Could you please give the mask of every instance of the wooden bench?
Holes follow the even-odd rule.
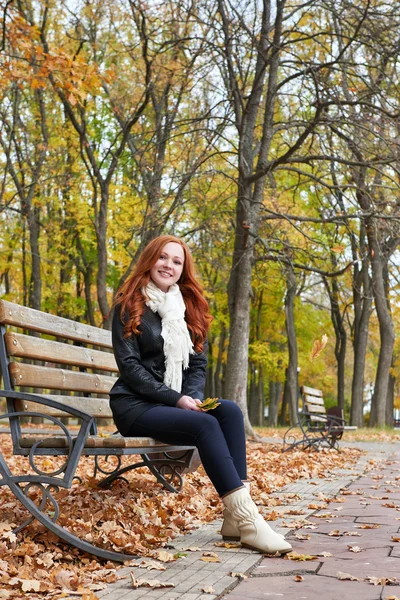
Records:
[[[324,402],[322,390],[302,386],[300,390],[301,393],[297,408],[297,423],[292,426],[285,432],[283,440],[283,452],[296,448],[318,450],[322,448],[333,448],[339,451],[339,446],[338,442],[342,437],[345,430],[356,429],[358,427],[347,426],[344,417],[343,410],[338,406],[333,407],[326,409]]]
[[[13,454],[29,457],[30,473],[13,475],[0,450],[0,486],[7,486],[30,513],[31,517],[14,531],[19,531],[36,519],[60,538],[82,550],[108,560],[132,560],[132,556],[101,549],[77,537],[57,524],[58,506],[53,493],[61,487],[71,488],[81,456],[94,456],[94,474],[107,475],[98,484],[105,487],[128,471],[146,466],[168,491],[177,492],[182,488],[182,472],[189,469],[194,450],[192,446],[167,445],[150,438],[124,438],[118,434],[98,435],[96,418],[112,418],[107,395],[117,376],[117,367],[112,351],[111,332],[84,324],[21,306],[2,300],[0,304],[0,364],[4,385],[0,392],[0,401],[6,397],[6,412],[0,418],[8,420],[12,443]],[[45,472],[37,465],[37,458],[45,456],[65,456],[65,462],[51,472]],[[37,434],[29,434],[29,428],[24,426],[27,417],[40,417],[53,427]],[[138,455],[140,460],[121,467],[121,458],[125,455]],[[99,463],[111,455],[118,464],[112,470]],[[40,491],[41,499],[35,503],[29,495],[32,487]]]

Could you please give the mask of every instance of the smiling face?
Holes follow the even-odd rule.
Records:
[[[167,292],[170,287],[178,281],[182,273],[184,264],[185,256],[183,247],[179,244],[175,242],[168,242],[162,249],[159,258],[150,270],[150,276],[155,285],[160,288],[163,292]]]

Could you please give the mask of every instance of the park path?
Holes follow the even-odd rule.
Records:
[[[302,555],[303,560],[264,557],[249,549],[216,547],[214,543],[222,540],[218,532],[222,521],[206,525],[190,534],[175,539],[167,549],[171,553],[181,552],[187,556],[166,564],[166,571],[146,570],[138,566],[124,568],[118,572],[120,579],[95,595],[102,600],[218,600],[296,600],[400,600],[400,540],[400,505],[400,448],[397,443],[356,443],[350,444],[366,451],[356,464],[346,469],[339,469],[329,478],[299,481],[279,490],[276,495],[286,498],[286,504],[274,508],[284,516],[273,523],[274,528],[287,536],[297,554]],[[137,579],[150,579],[174,583],[175,587],[156,589],[141,587],[133,590],[130,572]],[[205,552],[217,553],[220,562],[205,562],[201,560]],[[313,559],[304,561],[305,555]],[[371,469],[371,458],[375,463]],[[300,519],[304,525],[299,528]]]

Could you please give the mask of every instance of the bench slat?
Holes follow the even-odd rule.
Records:
[[[326,410],[324,406],[314,405],[312,405],[308,403],[305,404],[307,412],[312,413],[317,413],[326,414]]]
[[[38,366],[14,362],[10,364],[9,370],[13,385],[18,386],[31,387],[43,389],[53,389],[92,393],[107,394],[115,382],[117,378],[109,376],[85,373],[64,369]]]
[[[112,411],[111,411],[108,398],[92,398],[77,396],[67,396],[43,394],[43,396],[52,400],[56,401],[69,407],[75,408],[87,413],[96,418],[112,418]],[[39,412],[44,415],[51,415],[57,417],[71,416],[66,413],[52,407],[22,400],[15,400],[16,411],[22,411]]]
[[[94,350],[65,343],[48,340],[22,334],[7,332],[5,336],[8,354],[12,356],[32,359],[76,366],[86,368],[93,368],[113,372],[117,372],[118,370],[114,356],[112,353]]]
[[[305,402],[311,403],[317,405],[324,405],[324,400],[322,399],[324,398],[311,396],[306,394],[306,395],[303,396]]]
[[[302,386],[301,390],[303,394],[308,394],[313,396],[322,397],[323,397],[323,392],[320,390],[305,386]]]
[[[89,344],[99,345],[108,348],[112,348],[111,333],[110,331],[77,322],[61,317],[18,305],[4,300],[0,300],[0,323],[39,332]]]
[[[120,436],[112,436],[108,437],[96,436],[88,436],[85,443],[85,448],[139,448],[154,447],[158,448],[169,447],[170,445],[158,441],[152,438],[142,437],[127,438]],[[68,445],[66,436],[43,436],[33,435],[20,438],[20,444],[22,448],[29,448],[41,440],[40,448],[66,448]],[[73,440],[75,436],[71,436]]]

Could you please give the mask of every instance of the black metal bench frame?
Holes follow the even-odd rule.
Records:
[[[322,391],[304,386],[300,390],[300,395],[297,400],[297,422],[284,433],[282,453],[294,449],[319,451],[324,448],[332,448],[340,451],[338,442],[341,439],[346,428],[346,423],[344,418],[342,409],[337,406],[326,409],[324,404]],[[310,398],[310,394],[315,397],[317,403],[310,402],[306,402],[306,398]]]
[[[35,519],[39,521],[49,530],[63,540],[83,551],[107,560],[122,562],[136,557],[103,549],[86,542],[57,524],[59,513],[57,501],[54,495],[60,488],[70,488],[76,476],[77,467],[82,456],[95,456],[94,474],[101,472],[107,476],[99,482],[99,487],[106,487],[129,471],[146,466],[169,492],[179,492],[183,485],[182,472],[189,467],[193,455],[194,447],[163,444],[149,438],[133,438],[146,443],[133,447],[122,447],[119,442],[123,440],[119,435],[108,437],[106,447],[90,447],[90,442],[97,439],[97,425],[94,417],[78,408],[61,403],[45,395],[15,390],[9,372],[10,361],[5,340],[6,327],[3,322],[0,326],[0,364],[4,390],[0,389],[0,398],[6,398],[6,413],[0,415],[0,420],[8,420],[14,455],[27,456],[32,474],[13,475],[0,448],[0,487],[6,485],[31,515],[27,520],[13,531],[18,533]],[[60,428],[61,436],[49,439],[45,434],[41,439],[30,445],[25,443],[29,438],[24,439],[21,424],[21,417],[40,417],[50,421],[53,425]],[[42,456],[65,456],[65,462],[52,472],[43,472],[35,462],[35,458]],[[44,407],[49,407],[80,421],[78,432],[71,432],[61,419],[45,412]],[[100,456],[118,456],[117,464],[114,469],[108,472],[97,462]],[[138,455],[142,460],[121,468],[121,458],[125,455]],[[34,402],[38,406],[37,410],[20,410],[21,402]],[[29,494],[32,487],[40,491],[41,499],[36,503],[30,498]],[[62,442],[61,446],[57,446],[57,441]],[[9,303],[4,303],[11,306],[19,306]]]

